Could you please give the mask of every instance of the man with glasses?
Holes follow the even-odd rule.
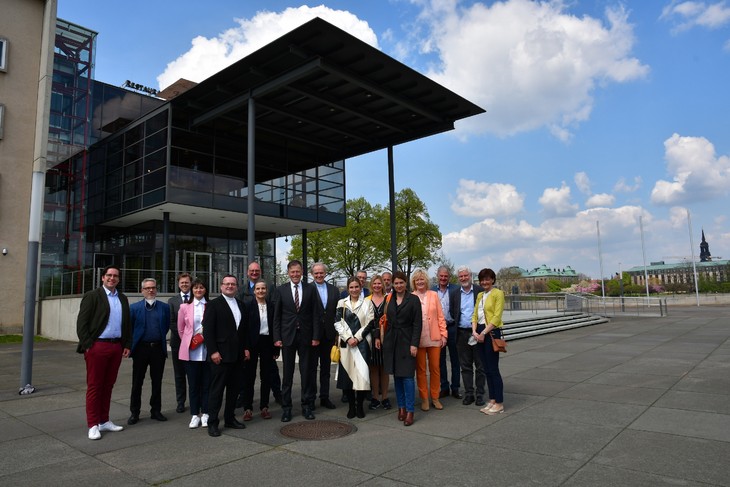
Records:
[[[221,436],[219,428],[219,415],[225,390],[224,426],[228,428],[243,430],[246,426],[235,418],[235,405],[243,374],[244,360],[248,359],[249,353],[246,349],[246,341],[248,321],[248,314],[244,305],[236,296],[238,291],[238,282],[236,277],[230,274],[224,276],[221,283],[221,296],[210,301],[205,308],[203,319],[203,334],[211,370],[211,380],[209,396],[209,409],[208,434],[213,437]]]
[[[150,372],[151,390],[150,403],[150,417],[158,421],[168,420],[161,412],[161,385],[167,354],[166,337],[170,322],[170,308],[168,304],[156,300],[157,294],[157,284],[154,278],[145,278],[141,284],[141,289],[144,299],[134,303],[130,307],[130,314],[133,333],[132,345],[130,355],[133,361],[130,407],[131,414],[127,422],[131,426],[138,422],[141,408],[141,394],[147,368]]]
[[[101,438],[101,432],[120,431],[124,428],[115,424],[109,419],[109,412],[112,392],[118,373],[122,358],[129,356],[132,340],[129,305],[126,296],[117,290],[121,272],[117,266],[109,266],[102,271],[102,286],[83,295],[77,319],[77,333],[79,340],[76,352],[83,353],[86,364],[87,376],[86,411],[89,440],[97,440]]]

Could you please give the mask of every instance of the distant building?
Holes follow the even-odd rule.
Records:
[[[507,269],[506,272],[500,272],[500,275],[504,277],[499,283],[501,288],[508,291],[513,291],[516,285],[521,293],[543,292],[547,291],[547,282],[555,280],[565,284],[565,287],[578,282],[579,277],[577,272],[569,266],[562,268],[551,268],[544,264],[540,266],[529,270],[514,266]]]
[[[651,284],[659,284],[666,287],[673,285],[686,285],[694,282],[694,268],[696,268],[699,281],[720,282],[725,282],[729,280],[730,266],[730,260],[712,260],[708,244],[703,229],[700,247],[700,261],[693,264],[691,260],[684,260],[683,262],[669,263],[662,261],[651,262],[646,268],[646,276]],[[636,266],[627,270],[633,284],[646,285],[644,266]]]

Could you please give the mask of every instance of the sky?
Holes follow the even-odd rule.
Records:
[[[594,279],[655,261],[676,262],[697,258],[703,229],[714,259],[730,259],[730,116],[730,1],[623,0],[525,1],[394,0],[336,1],[308,4],[279,0],[146,1],[126,0],[112,9],[98,0],[58,0],[58,16],[98,32],[95,78],[120,87],[128,79],[160,90],[181,77],[199,82],[317,15],[338,26],[485,109],[487,113],[456,123],[456,130],[394,147],[396,189],[413,188],[444,236],[442,250],[451,263],[478,269],[517,266],[530,270],[543,264],[555,269],[571,268]],[[364,196],[372,203],[387,204],[387,153],[383,150],[346,161],[347,199]],[[288,243],[277,241],[279,259],[285,259]]]

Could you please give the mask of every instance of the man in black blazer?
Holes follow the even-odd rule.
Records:
[[[185,303],[192,302],[192,293],[190,289],[192,284],[191,275],[186,272],[178,275],[177,281],[180,292],[169,298],[168,303],[170,307],[170,338],[169,342],[171,350],[177,405],[176,412],[181,413],[185,411],[186,391],[186,375],[184,362],[179,360],[179,350],[181,341],[178,330],[177,323],[178,312],[181,304]]]
[[[299,354],[299,367],[301,382],[301,402],[303,416],[307,419],[315,419],[312,407],[316,394],[316,368],[314,360],[315,349],[319,345],[321,337],[321,324],[317,317],[316,290],[311,286],[305,285],[301,282],[303,269],[302,262],[293,259],[286,267],[290,282],[278,287],[275,294],[274,307],[274,346],[282,348],[283,373],[282,382],[282,422],[291,421],[292,400],[291,396],[296,355]]]
[[[450,313],[457,327],[457,348],[461,370],[461,376],[465,390],[463,404],[468,405],[476,402],[476,406],[483,406],[485,402],[484,395],[486,378],[481,360],[475,346],[469,345],[468,341],[472,334],[471,320],[478,293],[484,290],[481,287],[472,283],[472,274],[470,269],[464,265],[457,269],[457,275],[460,285],[457,289],[452,290],[449,295]],[[476,382],[476,395],[475,392],[475,380]]]
[[[330,350],[338,336],[334,326],[335,317],[339,295],[338,289],[324,280],[327,274],[327,266],[321,262],[316,262],[309,268],[314,281],[311,285],[316,290],[316,301],[320,326],[322,333],[322,339],[315,350],[315,369],[319,363],[319,394],[321,406],[330,409],[336,409],[336,405],[329,399],[331,368]],[[315,395],[316,393],[316,379],[315,381]]]
[[[85,293],[81,301],[77,321],[77,333],[79,340],[76,352],[84,354],[87,373],[86,413],[89,440],[99,440],[103,431],[120,431],[124,428],[115,424],[109,419],[109,414],[112,391],[117,377],[122,358],[129,357],[132,341],[132,331],[129,305],[126,296],[116,289],[120,279],[120,269],[115,266],[109,266],[102,271],[102,286],[94,290]]]
[[[245,306],[235,297],[238,290],[237,278],[232,275],[227,275],[222,278],[221,289],[222,295],[207,304],[203,318],[204,327],[203,334],[211,370],[211,382],[209,396],[209,409],[208,432],[210,436],[216,437],[220,436],[219,423],[219,414],[225,389],[226,402],[224,412],[224,425],[229,428],[242,429],[246,426],[235,419],[235,403],[239,391],[243,369],[244,360],[249,358],[246,343],[248,316]]]

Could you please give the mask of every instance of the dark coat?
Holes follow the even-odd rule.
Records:
[[[260,318],[258,303],[255,299],[250,299],[245,303],[249,313],[248,328],[248,336],[246,346],[249,350],[256,348],[259,345],[259,341],[263,338],[260,334],[261,321]],[[273,333],[274,307],[271,299],[267,298],[267,316],[269,331],[269,340],[273,342]]]
[[[327,308],[323,306],[316,283],[310,283],[314,291],[318,314],[318,318],[320,322],[320,328],[322,331],[322,341],[330,345],[334,344],[335,339],[338,335],[334,327],[337,304],[339,300],[339,293],[337,287],[325,282],[328,296],[327,303]]]
[[[207,303],[203,318],[203,335],[207,350],[208,358],[216,352],[220,353],[223,363],[233,363],[244,360],[244,350],[246,346],[248,321],[249,316],[244,304],[237,300],[241,314],[241,322],[237,330],[232,311],[223,295],[216,298]]]
[[[313,340],[321,340],[322,332],[318,318],[316,290],[307,284],[301,283],[300,309],[297,313],[292,294],[291,282],[287,282],[276,289],[274,300],[274,319],[273,334],[274,342],[281,341],[283,346],[288,347],[293,345],[298,328],[301,335],[301,339],[309,342]]]
[[[178,329],[177,320],[178,314],[180,307],[183,302],[182,298],[179,292],[170,298],[167,303],[170,307],[170,322],[169,326],[170,332],[170,346],[173,351],[179,350],[181,340]],[[191,289],[188,294],[190,299],[193,297]]]
[[[77,352],[82,353],[90,348],[98,337],[102,334],[108,323],[110,311],[107,295],[104,286],[85,293],[82,299],[77,320],[77,333],[79,340],[77,347]],[[132,341],[132,332],[129,309],[128,298],[122,293],[117,290],[122,309],[122,322],[121,326],[122,332],[121,341],[123,348],[130,349]]]
[[[450,307],[450,313],[452,318],[458,327],[461,314],[461,286],[457,286],[455,289],[451,290],[449,295]],[[475,304],[478,293],[483,291],[482,287],[478,285],[472,285],[472,291],[474,302]],[[471,316],[467,318],[471,321]]]
[[[133,332],[133,337],[132,346],[130,350],[130,356],[134,357],[137,345],[145,333],[147,312],[146,311],[146,302],[144,299],[134,303],[130,307],[130,314]],[[170,320],[170,308],[168,304],[161,302],[157,300],[152,310],[157,315],[159,322],[159,331],[162,338],[162,342],[163,346],[159,348],[162,355],[167,358],[166,338]]]
[[[420,300],[406,290],[403,301],[398,306],[395,292],[388,305],[387,313],[387,328],[382,343],[384,366],[387,373],[399,377],[414,377],[416,365],[416,358],[410,355],[410,347],[419,345],[422,327],[422,313]]]

